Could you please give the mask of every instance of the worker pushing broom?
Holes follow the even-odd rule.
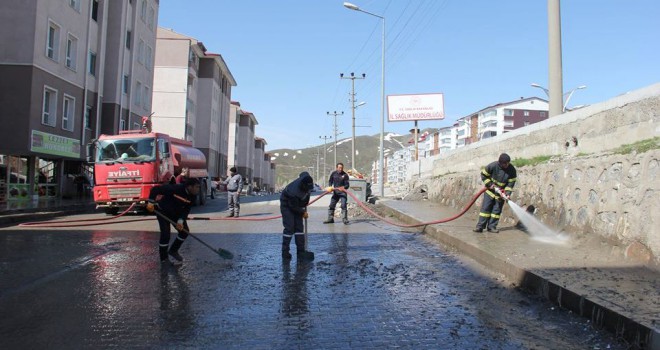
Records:
[[[183,184],[168,184],[155,187],[151,189],[146,210],[157,215],[160,230],[159,253],[161,263],[169,263],[178,264],[182,263],[183,258],[179,253],[180,247],[189,235],[218,254],[222,257],[228,259],[232,259],[232,254],[224,249],[215,249],[200,239],[190,233],[187,222],[187,218],[196,197],[200,191],[200,183],[198,179],[194,178],[187,178]],[[178,233],[174,241],[170,246],[171,225],[174,226]]]

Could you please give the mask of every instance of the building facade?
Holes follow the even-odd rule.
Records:
[[[103,101],[101,121],[101,134],[116,134],[121,130],[135,130],[140,129],[142,116],[148,116],[152,110],[152,99],[157,26],[159,7],[159,0],[131,0],[129,1],[109,1],[108,14],[108,19],[105,55],[101,58],[104,62],[103,87]]]
[[[132,41],[127,49],[127,31],[136,32],[146,42],[153,42],[156,34],[149,34],[149,23],[156,27],[159,0],[110,1],[106,0],[72,0],[28,1],[8,0],[0,2],[0,41],[4,44],[0,55],[0,85],[2,100],[0,104],[0,119],[12,127],[0,128],[0,201],[22,201],[64,197],[80,194],[73,181],[91,182],[90,167],[85,164],[87,144],[102,132],[112,132],[118,129],[105,128],[106,104],[122,106],[121,96],[124,68],[133,58],[126,54],[133,51]],[[136,78],[149,83],[151,74],[145,69],[135,73]],[[142,8],[146,11],[143,24],[135,25],[135,16]],[[149,104],[144,104],[138,113],[149,112]]]
[[[206,154],[209,165],[209,173],[215,176],[225,175],[228,170],[228,137],[231,89],[236,83],[221,55],[208,53],[200,59],[199,80],[196,106],[198,116],[196,125],[195,139],[198,147]]]
[[[220,54],[208,53],[203,43],[194,38],[163,28],[158,28],[157,36],[153,99],[153,113],[152,121],[154,130],[193,142],[193,146],[201,150],[207,158],[208,172],[213,177],[226,175],[228,167],[228,135],[230,112],[231,88],[237,84]]]

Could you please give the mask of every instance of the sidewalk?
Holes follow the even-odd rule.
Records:
[[[91,198],[84,198],[82,199],[55,199],[35,201],[9,202],[0,204],[0,226],[10,225],[22,222],[47,220],[58,216],[92,212],[96,206]]]
[[[466,255],[492,270],[503,274],[517,286],[541,295],[561,306],[590,319],[595,327],[602,327],[623,338],[635,346],[647,349],[660,349],[660,272],[624,258],[620,249],[597,239],[573,238],[564,245],[554,245],[531,240],[527,234],[508,225],[500,225],[500,233],[472,233],[477,217],[472,210],[450,223],[427,226],[423,233],[444,244],[456,248],[460,253]],[[386,212],[407,223],[427,222],[455,215],[459,210],[428,201],[385,200],[378,203],[383,205]]]

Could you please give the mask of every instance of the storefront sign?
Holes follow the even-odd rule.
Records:
[[[34,130],[32,130],[31,147],[32,152],[54,155],[73,158],[80,158],[80,154],[81,148],[79,140],[56,135]]]
[[[421,94],[397,95],[391,95],[387,96],[388,109],[388,121],[392,122],[397,121],[433,120],[438,119],[444,119],[444,103],[443,94],[439,93]]]

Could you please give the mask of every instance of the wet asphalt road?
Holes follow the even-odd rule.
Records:
[[[236,256],[233,261],[223,260],[190,238],[183,246],[184,266],[160,266],[157,255],[157,224],[153,221],[64,229],[23,229],[11,227],[0,230],[0,347],[5,349],[47,348],[176,348],[239,349],[359,349],[392,348],[443,349],[625,349],[625,344],[617,343],[613,336],[593,329],[588,321],[517,290],[499,276],[487,272],[474,263],[442,248],[415,232],[404,232],[367,218],[357,218],[350,224],[321,225],[325,209],[320,206],[311,209],[309,249],[316,253],[316,261],[309,263],[296,262],[283,263],[280,256],[281,225],[280,220],[255,222],[193,221],[190,228],[211,245],[231,250]],[[261,217],[279,213],[276,206],[244,205],[243,217]],[[217,199],[202,208],[196,208],[196,216],[224,208],[224,201]],[[82,215],[71,218],[103,217],[99,215]]]

